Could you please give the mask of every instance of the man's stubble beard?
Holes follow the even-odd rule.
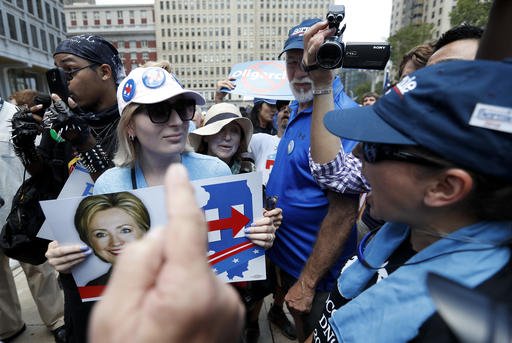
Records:
[[[304,89],[300,89],[298,90],[294,87],[293,83],[290,83],[290,86],[292,93],[297,101],[302,104],[303,103],[308,103],[312,101],[313,101],[313,91],[311,87],[308,91],[304,91]]]

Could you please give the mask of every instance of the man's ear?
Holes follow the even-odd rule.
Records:
[[[100,73],[100,78],[101,76],[102,80],[107,80],[112,78],[113,76],[112,70],[110,65],[106,64],[101,64],[98,69],[99,69]]]
[[[461,201],[471,193],[474,184],[473,179],[469,173],[462,169],[454,168],[450,168],[433,177],[425,192],[424,201],[427,206],[434,207],[441,207],[451,205]]]

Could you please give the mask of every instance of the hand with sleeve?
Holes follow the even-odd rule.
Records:
[[[265,217],[257,219],[253,222],[251,226],[245,229],[246,237],[251,240],[251,242],[265,249],[271,248],[275,239],[276,228],[271,217]]]
[[[19,149],[30,148],[34,146],[36,136],[42,132],[41,118],[33,113],[32,110],[41,107],[35,105],[32,109],[25,105],[22,105],[19,109],[11,118],[12,136],[12,140],[14,147]]]
[[[216,102],[214,103],[221,103],[228,93],[222,90],[225,89],[232,90],[237,86],[232,82],[236,80],[235,78],[229,78],[227,79],[221,80],[217,82],[214,101]]]
[[[93,140],[91,133],[90,128],[85,119],[80,113],[74,111],[63,101],[57,95],[53,94],[52,95],[53,104],[46,110],[43,120],[43,124],[45,128],[53,129],[62,137],[73,145],[76,146],[80,146],[85,144],[92,139]],[[69,101],[70,105],[76,105],[71,98]]]
[[[92,249],[85,245],[60,245],[57,241],[53,241],[49,243],[47,251],[45,255],[50,265],[51,265],[60,273],[64,273],[66,274],[71,272],[72,267],[82,262],[92,253]]]

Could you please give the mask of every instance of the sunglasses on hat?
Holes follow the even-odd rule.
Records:
[[[165,101],[153,104],[147,104],[141,105],[141,112],[144,111],[149,117],[152,123],[157,124],[163,124],[168,122],[170,118],[173,111],[177,113],[182,121],[190,121],[194,117],[196,104],[194,100],[187,99],[185,100],[179,100],[179,102],[172,103],[168,101]]]

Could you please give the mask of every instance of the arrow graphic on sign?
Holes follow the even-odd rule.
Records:
[[[250,219],[246,216],[231,206],[231,217],[210,221],[208,223],[208,231],[213,231],[224,230],[232,227],[233,233],[233,238],[249,223]]]

